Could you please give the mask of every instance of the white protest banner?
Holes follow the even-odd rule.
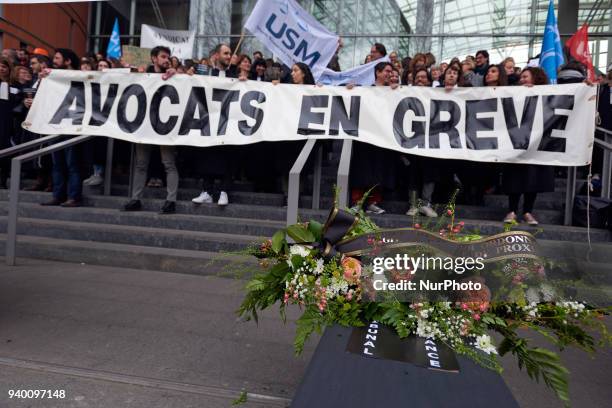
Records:
[[[195,31],[168,30],[152,26],[146,24],[142,24],[141,29],[141,36],[140,47],[145,48],[153,48],[157,46],[165,46],[171,49],[171,56],[175,56],[181,59],[188,59],[192,58],[195,38]]]
[[[265,141],[320,139],[350,139],[405,153],[447,159],[460,159],[489,162],[508,162],[573,166],[590,163],[594,134],[596,88],[583,84],[524,87],[489,87],[445,89],[420,87],[356,87],[349,90],[344,87],[287,85],[204,76],[175,75],[164,82],[159,74],[128,74],[54,70],[42,82],[23,127],[38,134],[81,134],[107,136],[137,143],[198,146],[241,145]]]
[[[286,65],[290,67],[297,62],[302,62],[309,66],[315,79],[318,79],[335,53],[338,45],[339,37],[326,28],[307,12],[294,0],[258,0],[244,27],[249,30],[255,36]]]
[[[355,67],[351,69],[339,72],[334,71],[327,68],[325,70],[319,79],[318,82],[325,85],[335,85],[333,86],[351,84],[363,86],[371,86],[375,81],[375,76],[374,69],[377,64],[381,62],[390,62],[388,56],[360,66]]]

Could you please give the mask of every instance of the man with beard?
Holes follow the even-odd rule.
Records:
[[[147,172],[153,146],[144,144],[136,144],[135,149],[135,167],[132,196],[130,201],[122,207],[124,211],[137,211],[142,209],[141,197],[147,180]],[[179,176],[176,165],[176,150],[175,146],[158,146],[161,153],[161,160],[164,166],[166,172],[167,196],[164,204],[160,211],[160,214],[170,214],[176,212],[176,204],[179,180]],[[170,67],[170,58],[171,52],[168,47],[158,46],[151,50],[151,59],[152,63],[147,70],[148,73],[164,74],[161,79],[167,79],[176,73],[174,69]]]
[[[77,207],[81,206],[82,194],[82,187],[79,162],[79,150],[78,146],[73,146],[60,151],[52,153],[52,160],[53,200],[41,204],[47,206]],[[52,62],[54,69],[73,70],[78,70],[79,66],[79,59],[75,52],[70,49],[59,48],[55,50]],[[39,73],[39,77],[45,77]]]
[[[213,148],[201,149],[197,150],[197,158],[196,172],[201,175],[203,180],[201,193],[192,199],[193,204],[211,204],[213,201],[214,189],[219,191],[217,203],[220,206],[225,206],[229,204],[229,198],[226,191],[231,183],[231,178],[234,169],[232,164],[237,157],[246,156],[247,149],[252,151],[253,147],[231,146],[233,147]],[[223,78],[238,78],[238,67],[231,64],[232,55],[230,47],[226,44],[220,43],[213,50],[212,55],[215,61],[215,65],[211,71],[211,76]],[[215,183],[215,179],[220,180],[219,184]]]
[[[231,65],[231,60],[232,56],[230,47],[226,44],[222,43],[216,46],[213,51],[215,58],[215,65],[211,72],[211,76],[217,76],[223,78],[227,77],[230,78],[237,78],[237,68],[235,65]]]

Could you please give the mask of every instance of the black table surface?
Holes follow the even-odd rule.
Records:
[[[444,372],[415,366],[409,363],[363,357],[346,351],[346,346],[352,329],[334,325],[326,330],[315,352],[291,404],[291,408],[390,408],[399,407],[412,408],[431,407],[474,408],[482,407],[507,408],[515,408],[520,407],[499,374],[476,364],[468,358],[457,356],[460,367],[460,373]]]

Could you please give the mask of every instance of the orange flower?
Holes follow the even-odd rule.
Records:
[[[361,264],[357,259],[350,257],[344,257],[341,262],[343,269],[344,273],[344,277],[347,281],[352,282],[356,282],[360,278],[361,274],[361,268],[362,270]]]

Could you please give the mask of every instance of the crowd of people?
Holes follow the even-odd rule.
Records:
[[[436,159],[398,153],[358,142],[354,150],[351,173],[351,196],[354,203],[359,202],[365,191],[375,186],[364,205],[369,213],[385,213],[383,197],[399,190],[405,191],[410,204],[407,216],[438,217],[433,204],[436,192],[442,203],[449,191],[459,187],[463,190],[462,199],[469,204],[482,204],[484,195],[492,192],[508,194],[508,213],[503,221],[509,223],[521,219],[532,226],[538,223],[533,213],[537,193],[554,190],[555,169],[551,166],[511,164],[495,165],[485,163]],[[165,171],[166,199],[160,213],[175,213],[180,174],[203,180],[202,192],[192,200],[196,204],[228,205],[232,182],[247,178],[263,191],[287,191],[287,174],[301,147],[298,142],[279,142],[270,147],[268,143],[244,146],[227,146],[202,149],[136,144],[134,148],[134,173],[132,195],[122,210],[135,211],[142,209],[141,200],[145,187],[162,187]],[[374,86],[385,86],[395,89],[402,86],[440,87],[451,93],[456,87],[505,86],[531,86],[549,84],[544,70],[536,66],[518,67],[511,56],[493,64],[487,51],[482,49],[473,56],[438,63],[430,52],[402,58],[396,51],[389,52],[387,59],[374,66]],[[0,59],[0,149],[39,137],[21,127],[36,94],[36,90],[50,69],[97,71],[127,67],[121,60],[107,59],[101,52],[79,58],[72,50],[60,48],[50,52],[39,47],[31,51],[25,49],[3,49]],[[147,66],[128,66],[132,72],[160,73],[165,80],[172,75],[207,75],[253,81],[309,85],[316,85],[308,65],[298,63],[288,68],[257,51],[250,55],[233,53],[228,44],[218,44],[205,59],[180,61],[167,47],[159,46],[151,50],[151,63]],[[113,171],[104,168],[105,138],[97,138],[83,146],[71,147],[37,161],[31,171],[35,172],[36,182],[30,190],[53,191],[53,199],[43,205],[73,207],[82,205],[82,185],[95,186],[102,184],[106,173]],[[558,84],[586,81],[586,68],[578,62],[570,61],[559,69]],[[600,94],[605,103],[600,114],[605,123],[610,123],[609,98],[612,69],[606,76],[599,75],[596,80],[602,83]],[[388,55],[384,44],[374,43],[363,63],[379,60]],[[118,142],[117,166],[129,167],[129,144]],[[0,187],[5,189],[10,169],[10,158],[0,159]],[[328,65],[332,69],[340,71],[337,54]],[[89,177],[81,179],[85,163]],[[330,141],[324,146],[330,153],[333,149]],[[518,208],[523,195],[523,207]]]

